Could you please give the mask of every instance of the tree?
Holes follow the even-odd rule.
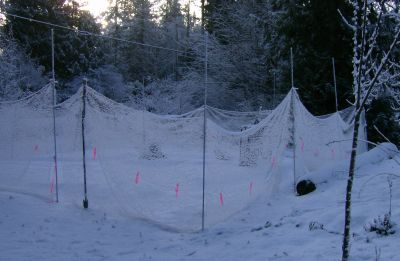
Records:
[[[185,41],[186,35],[188,31],[184,23],[184,15],[183,17],[181,6],[178,0],[167,0],[161,8],[161,29],[163,36],[163,46],[173,49],[177,50],[186,45]],[[176,52],[170,51],[165,53],[165,57],[164,61],[171,65],[171,71],[173,74],[176,81],[180,79],[179,67],[181,66],[179,57],[180,53]]]
[[[0,75],[0,99],[9,100],[14,100],[22,97],[43,87],[46,81],[42,74],[41,68],[32,62],[26,54],[24,50],[18,46],[17,42],[9,36],[4,33],[5,32],[0,31],[0,71],[2,72]]]
[[[5,9],[9,13],[71,28],[75,28],[93,33],[100,33],[100,26],[89,12],[81,10],[77,1],[55,0],[27,0],[7,0]],[[55,60],[57,77],[63,79],[67,79],[76,74],[85,73],[91,68],[97,67],[101,60],[101,56],[99,51],[100,47],[99,42],[94,38],[81,35],[73,31],[55,28]],[[10,16],[7,16],[6,31],[14,36],[17,41],[27,50],[31,58],[37,60],[40,65],[44,66],[46,72],[51,72],[51,54],[50,27],[47,25],[31,22]]]
[[[400,18],[395,8],[386,9],[381,6],[382,1],[365,1],[354,0],[352,3],[354,10],[354,15],[352,19],[352,23],[346,22],[353,30],[354,53],[353,64],[353,84],[356,110],[354,118],[354,123],[352,149],[346,190],[345,219],[342,249],[342,261],[348,261],[349,257],[350,230],[351,220],[351,202],[353,182],[355,174],[355,168],[357,152],[358,136],[361,115],[364,105],[369,103],[374,95],[378,95],[377,88],[391,80],[398,79],[399,75],[396,71],[399,65],[390,60],[396,46],[400,43]],[[381,30],[384,19],[391,19],[397,26],[393,27],[390,38],[391,42],[385,51],[379,43],[379,37],[382,32]],[[373,13],[378,13],[378,19],[374,19]],[[383,4],[385,4],[393,1],[389,1]],[[363,7],[359,6],[363,3]]]
[[[396,114],[393,109],[392,104],[396,103],[390,95],[382,96],[375,99],[369,104],[366,114],[368,140],[375,143],[388,142],[379,132],[381,132],[387,138],[396,145],[400,145],[400,128]]]
[[[352,96],[351,87],[352,78],[351,74],[352,66],[351,62],[352,52],[351,34],[342,22],[336,10],[340,9],[344,15],[351,15],[351,7],[346,0],[321,1],[317,0],[274,0],[268,3],[269,7],[264,9],[266,11],[263,17],[266,21],[265,38],[267,71],[269,72],[268,85],[272,85],[274,71],[277,76],[277,84],[285,91],[291,87],[290,64],[290,48],[293,47],[294,57],[294,86],[299,88],[298,92],[307,108],[315,114],[326,114],[335,110],[334,90],[332,76],[331,58],[335,57],[336,65],[339,107],[348,107],[346,100]]]

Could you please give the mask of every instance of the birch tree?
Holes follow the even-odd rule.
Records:
[[[361,114],[364,106],[380,94],[380,88],[391,81],[398,80],[399,75],[397,72],[399,65],[392,56],[399,44],[400,24],[398,9],[398,1],[390,1],[352,0],[354,11],[351,23],[344,18],[345,23],[353,30],[353,41],[354,45],[353,52],[353,82],[356,112],[354,118],[354,123],[352,149],[349,168],[346,192],[345,213],[344,231],[342,249],[342,261],[349,261],[350,239],[351,211],[351,202],[353,182],[355,174],[355,168],[357,152],[358,136]],[[389,21],[394,25],[387,36],[390,40],[390,44],[382,46],[379,41],[383,36],[383,23]],[[377,13],[377,19],[370,19],[373,13]],[[390,86],[395,94],[395,86]]]

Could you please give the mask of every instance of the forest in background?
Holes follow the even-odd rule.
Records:
[[[205,52],[207,40],[208,105],[224,109],[244,111],[273,108],[291,87],[290,48],[293,48],[294,64],[294,83],[304,104],[314,114],[318,115],[335,112],[335,103],[332,58],[335,58],[339,110],[348,107],[354,99],[353,82],[353,32],[345,20],[353,17],[353,6],[349,0],[332,0],[328,1],[312,0],[203,0],[193,1],[202,9],[202,16],[198,18],[188,4],[184,5],[178,0],[111,0],[108,10],[100,17],[95,18],[76,1],[66,0],[0,0],[1,11],[126,41],[120,41],[98,37],[74,31],[55,28],[55,68],[59,101],[66,99],[81,86],[84,78],[88,78],[90,86],[110,98],[136,108],[163,114],[177,114],[186,112],[203,105],[205,74]],[[1,23],[0,56],[0,99],[7,100],[19,98],[41,88],[51,78],[51,26],[32,22],[5,15]],[[381,128],[390,127],[391,136],[398,135],[393,109],[384,90],[391,86],[380,86],[381,93],[372,104],[379,107],[370,110],[382,115],[378,120],[375,114],[368,115],[374,124],[380,119]],[[399,1],[371,1],[372,10],[386,7],[380,3],[391,2],[398,13]],[[382,36],[379,43],[384,50],[391,38]],[[391,33],[394,25],[387,21],[383,30]],[[368,14],[371,25],[378,17],[373,11]],[[274,102],[274,85],[277,94]]]

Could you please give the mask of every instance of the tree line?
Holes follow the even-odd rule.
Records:
[[[106,39],[55,28],[55,67],[61,100],[65,98],[78,89],[83,77],[87,77],[91,86],[111,98],[135,106],[146,106],[147,110],[162,113],[181,113],[202,105],[205,68],[205,40],[207,36],[209,104],[214,106],[234,110],[254,110],[260,107],[270,107],[279,101],[273,101],[273,92],[284,95],[291,87],[290,48],[294,49],[294,84],[307,107],[313,114],[323,114],[335,111],[333,76],[331,58],[335,57],[337,88],[339,109],[346,107],[353,101],[353,34],[342,18],[351,18],[354,10],[350,0],[321,1],[317,0],[228,0],[191,1],[202,8],[202,15],[197,18],[190,4],[183,5],[177,0],[163,0],[156,6],[151,0],[110,0],[108,9],[100,19],[94,17],[75,0],[2,0],[1,9],[9,13],[127,41]],[[19,91],[2,91],[3,95],[22,95],[26,90],[39,88],[48,77],[51,70],[50,26],[7,16],[1,27],[2,45],[12,45],[14,49],[7,52],[18,52],[20,57],[14,56],[16,64],[21,62],[17,59],[29,59],[32,75],[25,73],[26,77],[34,78],[28,84],[16,76],[10,86],[18,86]],[[7,89],[6,79],[0,88]],[[148,45],[165,47],[165,49],[154,48]],[[372,21],[378,15],[370,13]]]

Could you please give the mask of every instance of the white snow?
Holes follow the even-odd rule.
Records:
[[[165,230],[153,224],[121,215],[111,207],[106,209],[99,206],[103,203],[96,193],[106,189],[107,185],[105,181],[100,179],[89,187],[89,209],[84,210],[78,202],[70,203],[65,199],[78,196],[79,191],[66,191],[60,188],[60,203],[51,203],[44,199],[24,193],[18,193],[2,188],[0,192],[0,260],[7,260],[336,260],[340,260],[344,212],[344,199],[346,182],[345,175],[330,175],[326,173],[328,178],[325,183],[319,184],[316,191],[303,197],[293,196],[291,180],[282,178],[277,191],[273,196],[261,198],[227,220],[198,233],[179,233]],[[372,182],[364,183],[373,176],[382,173],[397,173],[400,167],[393,159],[389,159],[387,154],[375,149],[367,154],[377,156],[380,160],[370,162],[371,157],[365,156],[358,168],[353,196],[351,256],[353,260],[375,260],[375,248],[380,249],[381,260],[398,260],[400,253],[398,247],[399,233],[386,237],[365,231],[363,227],[370,220],[388,212],[388,186],[385,178],[377,178]],[[394,178],[392,219],[398,222],[400,215],[400,180]],[[287,152],[281,177],[291,176],[291,153]],[[67,168],[74,172],[74,164],[64,163],[61,169]],[[310,230],[312,222],[316,229]],[[318,229],[320,223],[324,229]],[[115,207],[120,203],[114,201]],[[76,173],[77,177],[82,173]]]

